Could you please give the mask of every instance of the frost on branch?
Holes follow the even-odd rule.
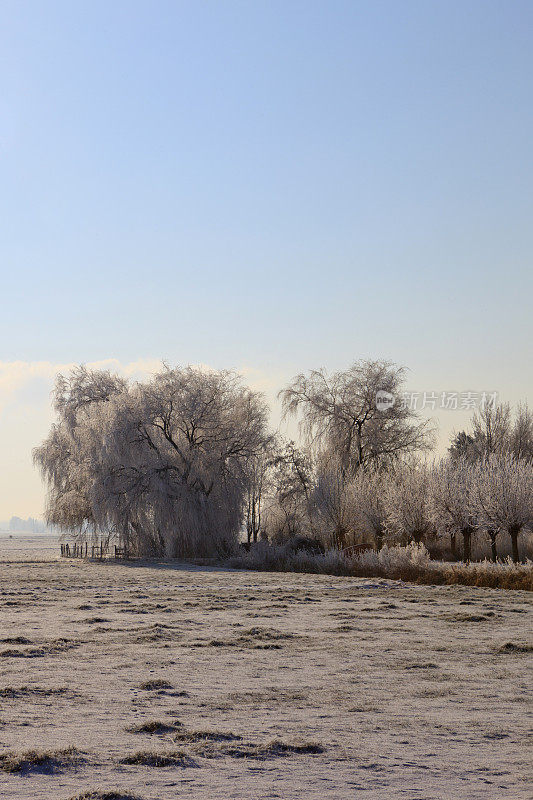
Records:
[[[106,373],[77,370],[68,378],[59,378],[56,390],[56,409],[60,418],[43,444],[33,454],[49,485],[48,519],[68,530],[96,529],[114,532],[125,546],[140,553],[206,556],[230,552],[237,540],[250,473],[249,463],[265,445],[267,411],[261,396],[243,387],[237,376],[229,372],[209,372],[189,367],[182,369],[165,369],[148,383],[128,386],[125,382]]]

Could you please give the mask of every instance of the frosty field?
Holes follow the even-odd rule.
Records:
[[[531,698],[532,602],[529,593],[462,587],[420,587],[398,582],[300,574],[245,572],[171,564],[97,563],[58,559],[56,541],[37,536],[33,540],[0,539],[0,603],[0,797],[4,799],[55,798],[65,800],[98,790],[153,800],[176,798],[279,798],[283,800],[366,797],[415,800],[531,798]],[[19,755],[32,750],[58,751],[68,748],[77,750],[41,764],[17,762]]]

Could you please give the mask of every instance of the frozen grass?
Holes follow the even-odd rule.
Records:
[[[524,654],[533,652],[533,644],[511,642],[507,642],[499,648],[499,653],[519,653]]]
[[[130,733],[149,734],[165,734],[173,732],[179,727],[180,723],[175,722],[172,724],[160,721],[149,721],[135,726],[127,727],[125,730]]]
[[[220,758],[247,759],[263,760],[286,757],[292,755],[317,755],[325,752],[325,748],[315,742],[303,741],[288,742],[276,739],[266,743],[243,741],[243,737],[234,733],[206,730],[180,732],[174,737],[174,741],[187,744],[197,758],[213,759]]]
[[[13,637],[6,637],[0,639],[0,643],[7,644],[18,644],[25,645],[34,644],[31,640],[21,636],[17,636]]]
[[[153,767],[188,767],[201,766],[196,759],[206,759],[223,758],[265,760],[290,756],[319,755],[325,753],[325,748],[315,742],[302,741],[288,742],[276,739],[266,743],[243,742],[241,737],[235,734],[206,730],[178,733],[173,740],[187,744],[195,757],[184,751],[140,751],[121,759],[120,763],[127,765],[139,765]]]
[[[6,772],[15,773],[42,772],[50,774],[74,767],[82,763],[84,759],[81,753],[74,746],[63,750],[49,751],[28,750],[22,753],[8,752],[0,754],[0,769]]]
[[[262,761],[277,758],[283,758],[293,755],[318,755],[325,753],[325,748],[314,742],[298,742],[288,743],[277,739],[264,744],[260,744],[248,742],[228,743],[216,743],[204,738],[193,745],[193,750],[196,756],[209,759],[218,758],[249,759]]]
[[[209,730],[199,730],[197,731],[180,731],[173,737],[175,742],[193,743],[207,741],[225,741],[223,742],[242,740],[241,736],[228,732],[224,732]]]
[[[122,792],[94,790],[77,795],[74,797],[69,798],[69,800],[143,800],[137,795],[127,794]]]
[[[26,647],[26,649],[18,649],[8,648],[0,652],[0,657],[5,658],[29,658],[44,657],[50,655],[62,653],[75,647],[79,647],[82,642],[79,640],[69,640],[64,638],[60,638],[36,647]]]
[[[196,766],[196,762],[185,752],[181,751],[171,751],[158,753],[154,751],[139,751],[120,760],[120,763],[126,765],[139,765],[153,767],[192,767]]]
[[[202,640],[192,643],[191,646],[198,647],[234,647],[242,649],[278,650],[282,648],[282,642],[295,638],[295,634],[259,627],[254,627],[241,633],[238,637],[231,639],[218,639]]]
[[[494,563],[487,560],[468,564],[432,561],[424,545],[411,544],[405,547],[396,546],[392,547],[385,546],[379,551],[369,550],[351,557],[338,550],[331,550],[322,555],[316,555],[304,550],[294,552],[285,546],[260,542],[246,552],[229,560],[228,565],[234,568],[279,572],[313,573],[357,577],[379,577],[431,585],[460,585],[533,591],[533,561],[528,560],[523,564],[515,564],[509,559],[504,562]]]
[[[165,680],[161,679],[154,679],[143,682],[139,687],[141,690],[152,691],[171,689],[173,688],[172,684]]]
[[[256,757],[269,757],[284,756],[293,754],[298,755],[315,755],[325,753],[325,747],[314,742],[292,743],[288,743],[278,740],[273,740],[265,746],[258,748]]]
[[[67,687],[47,688],[22,686],[20,687],[13,687],[10,686],[6,687],[0,688],[0,698],[13,698],[35,696],[47,697],[61,695],[72,694],[71,690]]]
[[[4,564],[0,597],[3,637],[24,637],[35,644],[5,643],[0,649],[34,647],[73,635],[77,621],[87,619],[86,603],[111,621],[101,630],[92,625],[79,647],[34,658],[1,659],[0,687],[2,751],[20,757],[29,751],[54,754],[73,743],[86,760],[74,768],[51,765],[0,773],[0,800],[39,798],[101,800],[105,794],[156,800],[211,800],[218,797],[247,800],[277,795],[285,800],[318,800],[366,795],[386,800],[451,797],[455,800],[530,800],[530,771],[528,702],[532,697],[527,671],[533,648],[531,629],[533,594],[456,586],[428,586],[396,581],[289,572],[264,572],[195,567],[185,563],[67,563],[59,561]],[[139,639],[165,624],[176,632],[175,641]],[[120,611],[127,607],[149,611],[137,617]],[[231,645],[196,647],[213,640]],[[275,649],[257,649],[256,645],[275,645]],[[427,556],[417,553],[423,567]]]

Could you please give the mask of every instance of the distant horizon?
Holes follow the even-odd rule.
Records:
[[[12,538],[19,537],[47,536],[54,537],[62,535],[59,532],[53,533],[49,531],[40,532],[24,531],[19,531],[15,532],[0,528],[0,535],[7,536]]]

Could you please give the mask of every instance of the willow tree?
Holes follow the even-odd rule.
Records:
[[[134,534],[145,548],[175,556],[218,555],[230,551],[235,545],[242,522],[245,499],[250,478],[250,463],[265,448],[267,410],[261,395],[242,386],[239,377],[227,371],[214,372],[188,367],[184,369],[166,369],[146,384],[141,383],[115,401],[104,438],[104,467],[94,489],[94,497],[99,516],[118,525],[126,505]]]
[[[54,409],[58,417],[47,438],[33,452],[34,463],[39,467],[48,488],[46,509],[45,513],[47,522],[80,537],[95,533],[97,524],[90,494],[94,481],[102,443],[102,419],[105,415],[104,408],[108,406],[112,399],[126,391],[126,381],[108,371],[92,371],[82,366],[73,369],[69,376],[57,376],[54,392]]]
[[[416,414],[402,398],[405,370],[387,361],[357,361],[349,369],[329,375],[323,370],[313,370],[308,375],[300,374],[280,393],[284,416],[295,416],[300,418],[301,431],[307,443],[320,450],[329,450],[335,454],[345,475],[353,474],[361,467],[371,463],[386,465],[405,455],[430,449],[433,443],[432,427],[428,421],[421,422]],[[385,407],[377,402],[380,393],[389,400]]]
[[[115,375],[78,369],[68,378],[58,379],[55,404],[59,419],[48,438],[34,454],[49,485],[49,519],[70,530],[81,524],[116,533],[124,543],[142,553],[179,556],[216,555],[233,549],[242,522],[246,492],[250,475],[249,463],[265,447],[267,410],[261,396],[242,386],[239,377],[230,372],[212,372],[188,367],[184,369],[166,369],[148,382],[129,386]]]

